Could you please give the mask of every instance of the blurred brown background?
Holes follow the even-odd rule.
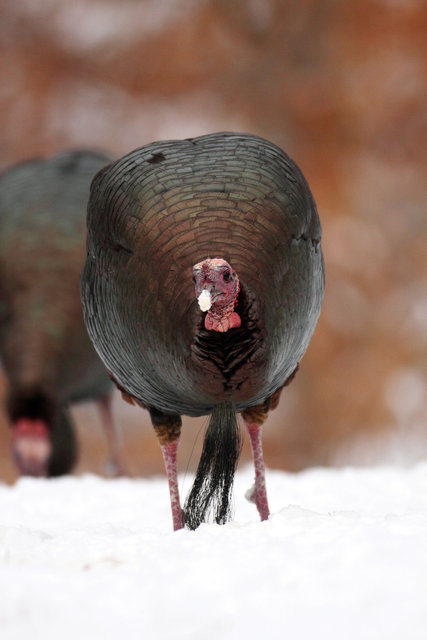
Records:
[[[265,427],[265,456],[268,467],[296,470],[312,465],[414,461],[427,456],[427,388],[426,384],[427,278],[425,171],[422,161],[426,146],[426,5],[420,0],[117,0],[4,0],[0,8],[0,169],[24,159],[68,148],[94,147],[117,156],[157,139],[182,138],[222,130],[248,131],[267,138],[284,148],[302,168],[316,199],[323,226],[327,281],[326,297],[319,325],[299,372]],[[138,476],[162,471],[161,453],[145,412],[125,405],[117,394],[114,405],[124,430],[124,442],[132,472]],[[105,445],[95,408],[87,405],[73,408],[82,449],[78,471],[104,471]],[[180,455],[180,470],[196,466],[201,436],[191,452],[202,422],[186,419]],[[2,414],[0,437],[0,478],[11,482],[15,475],[9,458],[8,429]]]

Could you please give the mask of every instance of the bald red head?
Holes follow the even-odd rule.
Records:
[[[235,271],[226,260],[217,257],[212,259],[208,258],[193,266],[193,279],[196,295],[201,311],[206,312],[205,321],[205,329],[224,332],[241,326],[241,318],[234,310],[239,295],[239,280]]]

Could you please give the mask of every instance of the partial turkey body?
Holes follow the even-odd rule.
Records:
[[[112,384],[88,337],[83,321],[79,291],[79,277],[85,254],[86,212],[91,179],[110,160],[102,154],[83,152],[63,152],[49,159],[30,161],[6,170],[0,178],[0,357],[9,385],[7,407],[12,426],[12,451],[20,473],[32,475],[61,475],[71,470],[76,458],[76,443],[67,409],[69,403],[89,399],[97,400],[110,443],[116,472],[121,472],[123,464],[118,453],[109,400]]]
[[[169,482],[174,528],[199,526],[213,509],[215,522],[222,523],[228,519],[231,487],[240,449],[239,429],[235,412],[241,413],[251,439],[255,465],[255,485],[249,497],[256,502],[262,520],[269,516],[261,442],[261,427],[270,409],[276,407],[281,389],[292,379],[316,326],[324,290],[323,260],[320,245],[321,229],[313,197],[300,170],[284,152],[271,143],[253,135],[220,133],[188,140],[157,142],[136,150],[102,170],[93,181],[88,211],[88,254],[80,285],[86,325],[96,348],[124,396],[148,409],[161,444]],[[176,474],[176,455],[182,415],[196,416],[212,414],[196,478],[183,511],[180,505]]]

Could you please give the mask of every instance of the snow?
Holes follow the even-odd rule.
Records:
[[[254,507],[242,497],[253,479],[250,467],[237,474],[235,486],[235,520],[224,526],[205,524],[196,531],[172,531],[165,478],[108,480],[89,475],[51,480],[22,479],[13,487],[0,484],[0,636],[3,640],[40,639],[167,639],[200,640],[269,638],[348,640],[424,640],[427,636],[427,461],[411,467],[382,467],[363,469],[315,469],[297,474],[269,471],[267,477],[272,517],[260,524]],[[181,477],[179,486],[184,496],[191,484],[191,477]]]

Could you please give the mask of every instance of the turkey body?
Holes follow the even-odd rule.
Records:
[[[76,445],[66,409],[68,404],[80,400],[106,398],[111,390],[111,382],[88,337],[83,321],[79,292],[79,277],[85,253],[86,223],[86,210],[91,179],[109,160],[105,155],[88,152],[65,152],[49,159],[31,161],[6,170],[0,177],[0,357],[9,384],[8,409],[12,425],[21,419],[41,420],[46,425],[52,445],[52,453],[44,471],[35,470],[36,475],[56,475],[70,471],[76,456]],[[23,461],[23,472],[30,472]]]
[[[262,405],[278,391],[294,373],[308,345],[318,319],[324,288],[323,260],[320,246],[321,230],[314,200],[300,170],[282,150],[266,140],[247,134],[218,133],[189,140],[157,142],[138,149],[101,171],[93,181],[88,212],[88,252],[80,286],[87,328],[97,350],[119,387],[129,396],[154,413],[195,416],[211,414],[220,403],[230,403],[239,413]],[[242,321],[240,327],[221,333],[204,329],[204,315],[197,304],[192,277],[192,266],[209,257],[225,259],[239,275],[240,289],[235,309]]]
[[[228,398],[235,403],[238,411],[258,404],[281,387],[295,369],[306,349],[318,319],[323,292],[323,265],[320,247],[320,227],[315,205],[304,179],[294,163],[278,148],[256,137],[218,134],[187,141],[155,143],[133,152],[98,175],[93,186],[88,218],[89,232],[88,256],[84,270],[82,293],[89,332],[108,368],[121,387],[147,407],[192,416],[209,414],[216,403]],[[240,278],[241,290],[237,309],[246,320],[240,328],[223,334],[204,330],[191,277],[191,266],[208,256],[222,256],[233,265]]]

